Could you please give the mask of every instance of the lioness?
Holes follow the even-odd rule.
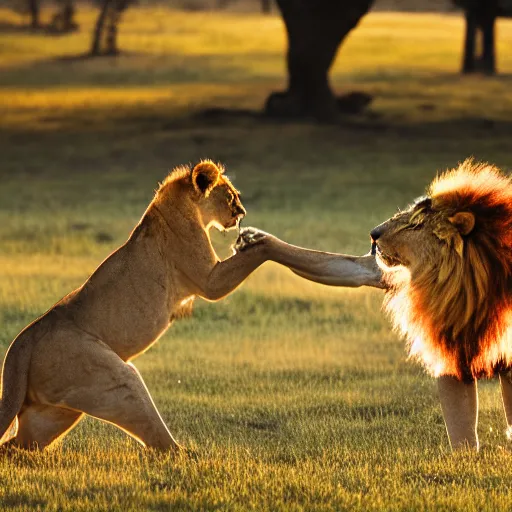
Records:
[[[225,261],[219,261],[210,242],[209,229],[213,226],[223,229],[234,228],[245,214],[239,195],[221,168],[210,161],[204,161],[193,168],[183,167],[174,170],[163,183],[127,242],[109,256],[81,287],[71,293],[19,334],[9,348],[4,362],[2,378],[2,399],[0,403],[0,442],[28,448],[44,448],[73,428],[85,413],[118,426],[146,446],[159,449],[180,449],[162,420],[140,375],[130,361],[150,347],[175,319],[189,309],[195,296],[214,301],[231,292],[255,269],[268,259],[273,259],[297,270],[307,272],[312,269],[327,280],[331,274],[334,284],[352,286],[369,285],[380,286],[380,271],[371,257],[358,258],[306,250],[291,246],[274,238],[274,245],[260,244],[249,250],[237,253]]]

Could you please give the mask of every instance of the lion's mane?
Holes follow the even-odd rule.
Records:
[[[452,375],[462,380],[493,376],[497,372],[512,366],[512,179],[493,166],[486,164],[475,164],[468,159],[458,167],[437,177],[426,192],[431,199],[431,210],[419,214],[432,216],[423,229],[431,228],[442,244],[433,261],[412,276],[402,267],[387,271],[387,279],[390,287],[386,295],[385,308],[392,318],[396,327],[408,340],[410,356],[420,360],[433,375]],[[474,229],[463,237],[448,222],[458,212],[471,212],[475,218]]]

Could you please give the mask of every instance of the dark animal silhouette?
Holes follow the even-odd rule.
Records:
[[[512,17],[512,0],[453,0],[454,4],[463,9],[465,13],[466,25],[466,29],[462,70],[463,73],[482,72],[488,74],[494,74],[496,70],[495,43],[495,26],[496,18],[501,16],[508,17]],[[476,44],[478,31],[481,33],[481,49],[477,56]]]

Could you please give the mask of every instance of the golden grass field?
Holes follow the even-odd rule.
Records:
[[[368,231],[422,192],[434,174],[471,155],[512,169],[512,54],[512,21],[499,20],[498,77],[462,77],[458,74],[463,28],[461,15],[370,13],[348,38],[333,69],[333,83],[338,91],[358,89],[376,95],[368,114],[336,125],[317,126],[306,123],[276,123],[250,118],[206,118],[199,113],[210,106],[260,109],[269,91],[285,87],[285,40],[280,18],[244,13],[186,13],[159,8],[131,9],[121,27],[120,46],[126,53],[117,58],[85,59],[95,11],[80,10],[81,32],[57,38],[19,30],[20,16],[0,9],[0,338],[1,356],[18,331],[85,279],[107,254],[123,242],[142,214],[158,183],[172,166],[206,157],[224,161],[249,210],[245,224],[261,227],[293,243],[319,249],[361,254],[369,250]],[[196,454],[182,459],[148,452],[115,428],[87,418],[58,445],[43,453],[16,451],[0,458],[0,510],[63,511],[128,510],[301,510],[408,511],[430,510],[491,511],[512,509],[512,459],[496,381],[480,383],[480,453],[450,454],[434,381],[406,358],[404,347],[380,311],[381,291],[332,289],[308,283],[275,264],[266,264],[229,298],[213,305],[198,300],[193,318],[175,324],[155,347],[135,362],[173,434]],[[234,237],[218,235],[215,240],[222,255]]]

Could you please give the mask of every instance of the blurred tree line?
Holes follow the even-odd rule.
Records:
[[[308,117],[320,120],[333,120],[341,112],[355,113],[366,106],[371,99],[363,93],[355,93],[336,98],[329,83],[329,70],[343,41],[375,3],[375,0],[275,0],[285,25],[288,41],[287,59],[288,85],[287,90],[272,93],[267,100],[265,111],[271,117]],[[462,72],[467,73],[476,72],[495,73],[495,19],[500,16],[512,16],[512,0],[452,0],[453,4],[464,11],[466,26]],[[137,0],[91,0],[100,8],[95,25],[90,50],[92,56],[117,54],[119,50],[117,40],[119,26],[123,13]],[[54,0],[57,9],[48,27],[51,32],[69,32],[78,28],[75,18],[76,8],[75,0]],[[31,17],[31,26],[35,29],[40,27],[40,0],[18,0],[26,2],[26,7]],[[236,0],[211,0],[210,8],[225,8]],[[271,12],[273,0],[253,0],[260,4],[263,13]]]
[[[119,26],[124,12],[131,5],[136,4],[138,0],[93,0],[94,4],[98,6],[99,10],[93,33],[90,51],[90,56],[115,55],[119,53],[117,38]],[[74,31],[79,28],[75,18],[76,14],[76,0],[54,0],[56,11],[52,17],[50,23],[45,28],[51,33],[65,33]],[[26,10],[30,15],[30,26],[35,30],[43,28],[40,20],[41,0],[26,0]],[[272,9],[272,0],[259,0],[262,12],[266,14],[270,13]],[[227,7],[234,0],[216,0],[216,6],[220,9]]]

